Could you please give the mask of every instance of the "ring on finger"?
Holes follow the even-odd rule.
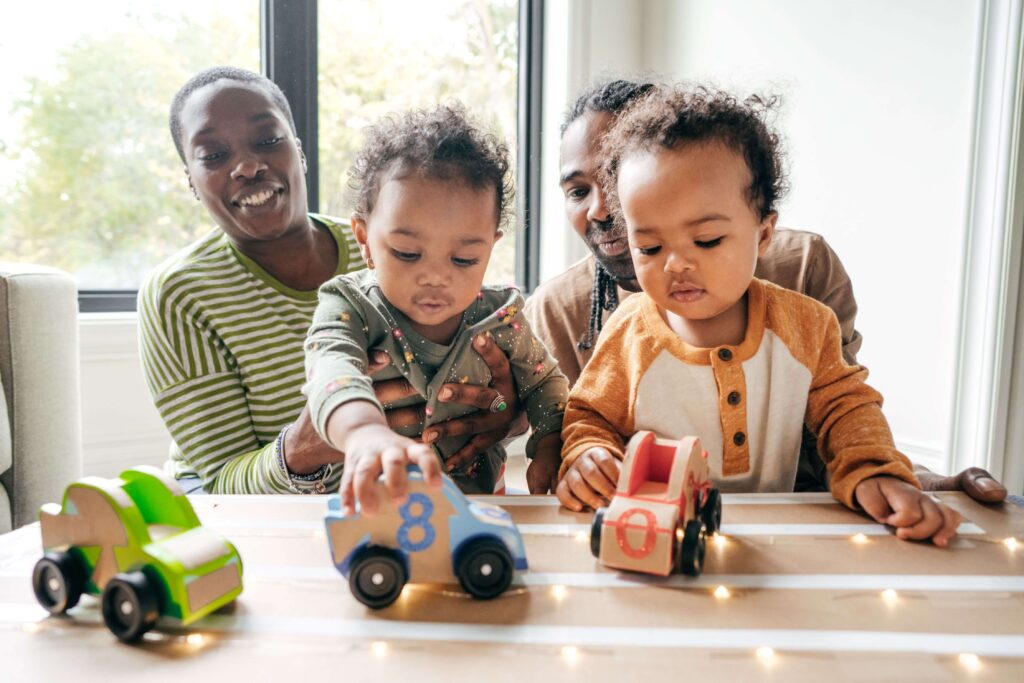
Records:
[[[491,413],[499,413],[505,411],[507,408],[506,398],[499,392],[498,392],[488,408]]]

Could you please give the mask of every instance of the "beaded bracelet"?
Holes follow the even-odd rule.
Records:
[[[326,487],[324,482],[330,475],[332,468],[331,463],[326,463],[312,473],[304,474],[296,474],[289,471],[286,464],[284,448],[284,440],[290,425],[282,429],[275,441],[274,450],[278,464],[282,471],[289,480],[291,490],[296,493],[307,494],[317,493],[319,494],[326,493]]]

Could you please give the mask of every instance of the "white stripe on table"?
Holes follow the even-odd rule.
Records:
[[[859,533],[868,536],[884,536],[893,534],[890,529],[880,524],[866,523],[862,524],[723,524],[721,532],[727,536],[851,536]],[[323,522],[314,520],[289,520],[246,518],[211,520],[205,525],[216,530],[247,529],[274,530],[296,529],[301,530],[324,530]],[[517,524],[520,533],[529,536],[555,536],[564,537],[575,536],[582,532],[590,535],[591,524]],[[962,535],[976,535],[985,533],[981,527],[969,522],[962,522],[957,532]]]
[[[360,639],[444,642],[459,642],[556,646],[672,648],[697,648],[713,650],[752,650],[768,646],[779,652],[913,652],[947,655],[969,652],[980,656],[1007,657],[1024,657],[1024,636],[1004,634],[920,633],[916,632],[797,629],[699,629],[677,628],[526,625],[504,625],[393,621],[372,618],[360,619],[293,617],[278,615],[212,615],[195,624],[191,631],[225,631],[230,633],[320,637],[328,636]],[[45,618],[46,612],[37,606],[0,603],[0,623],[26,623]],[[80,620],[95,623],[100,619],[95,609]]]
[[[916,592],[937,592],[1024,593],[1024,576],[1010,575],[852,574],[705,574],[695,579],[678,575],[663,577],[609,571],[597,573],[587,572],[529,572],[517,573],[513,583],[518,586],[542,588],[558,585],[573,588],[641,588],[646,587],[697,588],[712,588],[722,585],[736,589],[878,591],[889,589]],[[244,581],[345,581],[340,573],[326,561],[323,566],[293,565],[245,565]],[[30,580],[31,568],[0,568],[0,579]]]
[[[513,585],[531,587],[548,587],[558,585],[575,588],[637,588],[650,587],[695,588],[714,588],[720,585],[742,589],[880,591],[888,589],[921,592],[930,591],[1024,593],[1024,576],[1008,575],[936,575],[860,574],[705,574],[697,578],[679,576],[659,577],[640,574],[609,572],[600,573],[582,572],[529,572],[516,574]],[[333,567],[258,565],[245,568],[245,579],[260,580],[344,580]]]

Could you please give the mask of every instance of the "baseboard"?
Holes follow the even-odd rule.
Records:
[[[125,469],[142,464],[146,464],[160,467],[167,460],[169,441],[166,434],[150,435],[110,439],[83,444],[83,474],[107,477],[115,476]]]

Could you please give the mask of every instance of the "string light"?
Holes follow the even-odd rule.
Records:
[[[588,543],[590,540],[590,533],[580,530],[575,535],[575,540],[580,543]]]
[[[1008,537],[1002,542],[1011,552],[1016,551],[1020,544],[1015,537]]]
[[[558,602],[562,601],[568,597],[568,590],[566,586],[562,585],[555,585],[551,587],[551,594],[554,599]]]
[[[980,660],[977,655],[970,653],[961,653],[958,658],[960,664],[968,670],[972,672],[978,671],[981,665]]]
[[[764,664],[768,665],[772,664],[775,660],[776,655],[774,650],[771,647],[763,646],[756,649],[756,657]]]
[[[379,658],[383,658],[387,653],[388,647],[386,642],[382,641],[373,641],[370,647],[371,653],[374,657]]]
[[[727,587],[723,585],[720,585],[715,589],[713,594],[715,598],[720,599],[727,599],[731,597],[731,593]]]
[[[720,533],[716,532],[713,536],[713,541],[717,547],[722,548],[726,546],[728,542],[728,538]]]
[[[856,544],[864,544],[868,543],[868,539],[866,535],[862,533],[858,532],[852,536],[850,540]]]
[[[576,646],[568,645],[561,648],[561,656],[570,667],[575,666],[579,661],[581,656],[579,650]]]
[[[881,592],[881,596],[884,601],[888,604],[895,604],[898,598],[897,592],[893,589],[886,589]]]
[[[203,634],[197,633],[193,633],[188,635],[185,639],[188,645],[197,648],[202,646],[205,642],[205,638]]]

